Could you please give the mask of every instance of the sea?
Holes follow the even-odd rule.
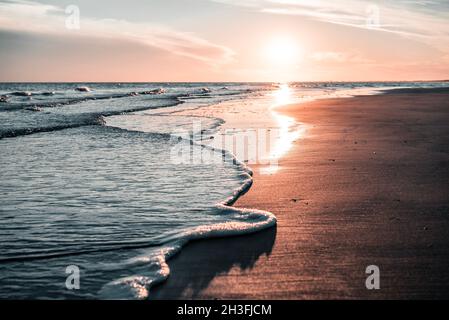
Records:
[[[283,169],[278,160],[307,133],[307,126],[279,113],[281,105],[324,98],[374,94],[393,88],[432,88],[449,86],[447,82],[300,82],[292,83],[0,83],[0,299],[151,299],[151,291],[156,284],[164,282],[170,275],[169,261],[191,240],[242,235],[276,227],[276,214],[253,208],[233,208],[234,202],[251,188],[253,182],[251,164],[265,164],[266,175]],[[271,133],[273,137],[261,140],[270,147],[260,148],[260,137]]]

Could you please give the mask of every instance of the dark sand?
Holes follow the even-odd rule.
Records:
[[[449,90],[420,90],[416,92],[408,90],[397,90],[383,95],[318,101],[299,105],[281,107],[281,111],[310,126],[305,136],[297,141],[290,152],[280,161],[281,171],[272,175],[260,175],[255,167],[254,185],[249,192],[238,201],[237,206],[257,208],[274,212],[278,219],[278,227],[248,236],[197,241],[186,246],[179,255],[169,261],[172,274],[166,283],[154,289],[150,297],[172,299],[183,298],[212,299],[217,298],[260,299],[429,298],[449,298]],[[381,290],[370,290],[365,289],[365,267],[372,264],[379,265],[381,273]]]

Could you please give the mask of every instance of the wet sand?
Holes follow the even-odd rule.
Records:
[[[260,175],[257,166],[251,166],[255,171],[254,184],[248,193],[238,200],[236,206],[257,208],[273,212],[278,218],[277,227],[253,235],[193,242],[186,246],[179,255],[170,260],[171,276],[165,283],[154,289],[150,297],[156,299],[362,299],[449,298],[449,90],[394,90],[382,95],[318,101],[282,107],[278,110],[309,126],[305,136],[297,140],[288,154],[280,160],[280,171],[270,175]],[[380,269],[380,290],[366,290],[365,285],[365,267],[376,264]]]

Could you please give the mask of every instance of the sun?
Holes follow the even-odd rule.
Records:
[[[276,37],[269,41],[265,46],[263,53],[264,56],[270,63],[278,65],[292,65],[298,62],[301,58],[301,54],[299,46],[295,40],[287,37]]]

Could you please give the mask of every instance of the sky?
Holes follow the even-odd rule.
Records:
[[[273,82],[296,81],[388,81],[449,79],[449,1],[445,0],[263,0],[131,0],[124,1],[92,0],[0,0],[0,81],[16,82],[25,81],[83,82],[194,81],[266,81]]]

